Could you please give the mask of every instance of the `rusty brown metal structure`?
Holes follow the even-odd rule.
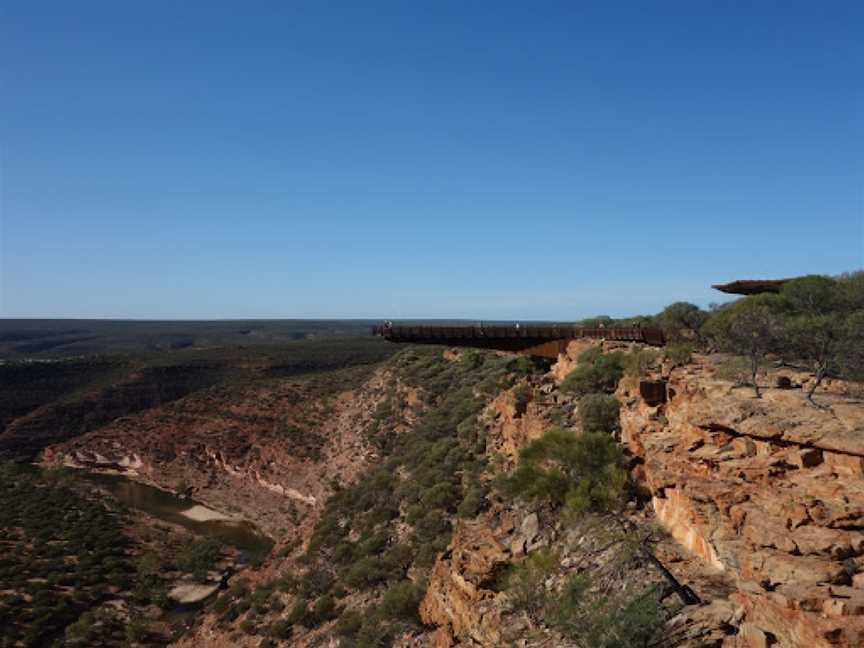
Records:
[[[767,280],[738,280],[724,284],[716,284],[711,287],[725,293],[741,295],[751,295],[763,293],[779,293],[783,285],[791,280],[791,278]]]
[[[462,326],[395,326],[386,324],[374,327],[373,333],[393,342],[481,348],[508,351],[555,360],[572,339],[593,339],[638,342],[654,346],[665,345],[665,337],[662,330],[655,328],[625,327],[596,328],[582,327],[563,324],[539,325],[492,325]]]

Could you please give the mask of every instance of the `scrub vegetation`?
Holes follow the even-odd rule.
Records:
[[[623,648],[648,644],[658,633],[671,612],[662,604],[659,588],[652,583],[630,578],[631,569],[645,563],[640,537],[646,534],[626,521],[620,513],[631,491],[624,452],[612,436],[619,430],[619,402],[611,393],[624,375],[639,377],[658,362],[659,354],[651,349],[603,354],[598,346],[581,353],[577,367],[565,379],[561,388],[578,396],[579,432],[555,427],[522,449],[516,470],[497,479],[498,489],[506,496],[525,503],[571,526],[591,527],[590,536],[601,537],[609,555],[599,569],[570,571],[563,568],[558,548],[538,548],[508,570],[501,578],[498,586],[508,592],[512,606],[542,624],[554,628],[582,648]]]
[[[411,348],[397,354],[388,365],[399,384],[417,391],[423,401],[419,420],[400,434],[392,431],[403,424],[400,400],[395,389],[388,391],[365,435],[383,459],[355,484],[337,491],[328,502],[297,572],[283,574],[273,586],[291,596],[290,614],[276,624],[265,614],[247,614],[249,630],[273,640],[290,636],[299,627],[310,629],[332,619],[343,646],[363,648],[388,645],[403,631],[420,628],[418,606],[426,587],[425,580],[437,554],[447,546],[456,517],[476,515],[484,507],[486,490],[479,477],[486,467],[485,443],[478,415],[491,398],[537,370],[529,359],[478,351],[465,351],[455,362],[445,359],[440,348]],[[245,611],[244,597],[216,603],[223,608],[222,619],[228,623]],[[363,610],[344,602],[349,593],[367,592],[372,600]]]

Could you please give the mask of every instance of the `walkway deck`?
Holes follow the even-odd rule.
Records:
[[[548,325],[470,326],[375,326],[373,333],[394,342],[494,349],[553,359],[563,352],[571,340],[584,338],[636,342],[657,346],[666,344],[662,330],[654,328],[626,327],[592,328],[561,324]]]

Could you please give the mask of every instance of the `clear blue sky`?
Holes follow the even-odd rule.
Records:
[[[0,315],[162,318],[332,317],[441,317],[549,319],[655,311],[673,300],[721,301],[708,284],[738,278],[838,272],[864,267],[864,2],[419,2],[51,2],[6,0],[0,8]]]

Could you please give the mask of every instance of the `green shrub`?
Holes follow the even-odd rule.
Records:
[[[367,613],[359,630],[356,636],[356,648],[376,648],[392,645],[395,633],[394,629],[391,624],[383,622],[380,614],[376,611],[372,613]]]
[[[685,302],[676,302],[666,307],[656,318],[669,341],[673,342],[690,341],[700,344],[703,339],[702,328],[710,315],[693,304]]]
[[[420,543],[415,550],[415,556],[414,563],[417,567],[424,568],[431,567],[434,563],[439,552],[446,546],[446,542],[439,541],[435,543]]]
[[[565,506],[570,512],[605,511],[617,509],[621,502],[627,474],[623,469],[623,452],[607,433],[587,432],[577,436],[572,432],[558,428],[554,428],[521,451],[519,465],[511,475],[500,479],[498,484],[506,494],[531,500],[541,500],[557,506]]]
[[[611,433],[618,429],[619,423],[619,413],[620,405],[617,399],[613,396],[605,394],[589,394],[580,398],[578,410],[583,432],[600,432]]]
[[[276,584],[278,589],[283,592],[290,593],[297,593],[300,583],[300,581],[296,575],[291,571],[286,571],[278,578]]]
[[[339,615],[333,596],[325,595],[316,600],[306,616],[306,621],[308,625],[314,627],[335,618]]]
[[[577,363],[581,365],[592,365],[596,363],[599,358],[603,356],[603,352],[601,346],[592,346],[581,352],[577,358]]]
[[[347,570],[344,575],[343,580],[348,586],[360,589],[367,589],[385,580],[388,576],[388,571],[378,556],[366,556],[358,561]]]
[[[589,364],[580,363],[563,381],[560,388],[562,392],[571,393],[580,396],[587,394],[600,392],[611,393],[616,389],[618,382],[623,375],[623,354],[619,352],[607,354],[601,354]],[[593,348],[588,350],[583,355],[593,352]],[[597,355],[592,353],[592,358]]]
[[[293,631],[292,623],[287,618],[283,619],[280,619],[270,625],[266,633],[271,637],[282,640],[286,640],[292,637]]]
[[[205,537],[190,540],[181,546],[174,561],[180,570],[192,573],[198,580],[206,578],[207,572],[213,568],[221,556],[221,544],[214,537]]]
[[[729,356],[724,358],[715,365],[715,376],[720,379],[732,382],[738,386],[747,385],[750,371],[750,363],[746,358],[739,356]],[[770,365],[766,360],[759,363],[759,369],[766,369]]]
[[[457,508],[457,516],[464,518],[475,517],[483,508],[486,500],[487,488],[478,482],[474,481],[471,484],[465,494],[464,498]]]
[[[668,345],[664,350],[664,358],[670,361],[676,365],[685,365],[691,363],[693,349],[692,345],[685,343],[678,343],[676,344]]]
[[[313,569],[307,571],[300,582],[296,592],[302,597],[310,599],[328,592],[334,582],[334,577],[327,569]]]
[[[570,576],[559,595],[546,598],[545,621],[586,648],[627,648],[650,645],[650,641],[656,638],[664,623],[664,611],[656,588],[652,586],[646,588],[636,583],[630,583],[623,589],[608,592],[592,591],[591,580],[584,574]]]
[[[636,350],[623,356],[624,374],[630,377],[637,378],[645,376],[650,370],[656,366],[659,359],[659,352],[654,349],[636,349]]]
[[[422,586],[407,580],[392,585],[385,593],[380,604],[381,613],[385,618],[402,620],[419,623],[418,608],[425,590]]]
[[[506,576],[503,585],[508,592],[515,608],[524,610],[530,613],[536,613],[546,605],[547,595],[544,584],[547,579],[559,569],[559,554],[548,548],[535,551],[530,554],[520,564],[513,566]]]
[[[437,484],[425,492],[421,498],[420,505],[424,510],[435,509],[439,509],[452,510],[456,505],[459,499],[459,495],[458,488],[450,482],[443,482]]]
[[[354,610],[347,610],[342,613],[336,625],[335,630],[336,634],[341,637],[352,637],[356,635],[363,623],[363,618],[359,612]]]
[[[418,539],[422,542],[431,542],[443,534],[449,532],[450,528],[450,523],[441,511],[433,510],[427,513],[417,524],[415,530]]]
[[[381,557],[382,564],[389,573],[397,574],[406,570],[410,565],[414,557],[414,550],[409,544],[403,543],[394,543]]]
[[[306,618],[308,611],[308,602],[306,599],[300,598],[294,604],[286,619],[286,621],[292,625],[297,624],[302,624]]]

